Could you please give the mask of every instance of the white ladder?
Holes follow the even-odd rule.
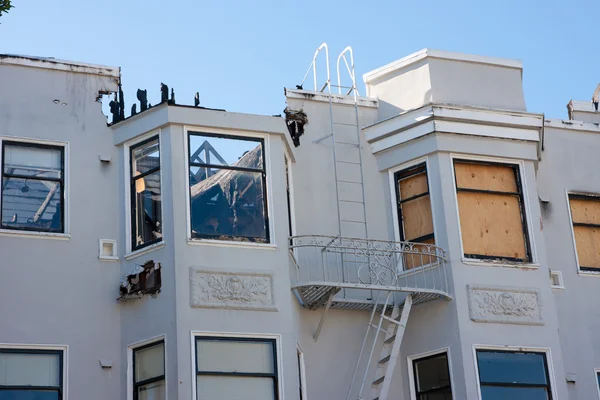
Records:
[[[395,368],[397,362],[406,325],[412,306],[413,299],[412,294],[408,295],[403,303],[403,308],[400,303],[393,304],[391,315],[387,316],[386,311],[392,304],[393,292],[387,292],[384,303],[380,305],[378,296],[372,311],[367,330],[361,348],[346,400],[350,399],[351,394],[367,341],[372,331],[374,334],[363,377],[356,399],[361,400],[386,400],[389,393]],[[369,378],[371,361],[381,332],[385,334],[383,344],[371,385],[369,398],[361,397]],[[373,323],[378,307],[382,307],[377,326]],[[384,320],[387,324],[387,328],[383,330]]]

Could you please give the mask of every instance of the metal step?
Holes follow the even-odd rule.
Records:
[[[384,341],[384,345],[388,345],[393,343],[395,341],[396,337],[396,335],[394,335]]]
[[[383,365],[387,363],[390,359],[391,355],[389,355],[385,357],[378,362],[379,365]]]

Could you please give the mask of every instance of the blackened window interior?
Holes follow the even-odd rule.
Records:
[[[60,233],[64,232],[64,148],[60,146],[20,143],[5,141],[2,146],[1,228],[8,229]]]
[[[63,400],[63,351],[57,350],[0,349],[0,400]]]
[[[517,352],[482,350],[477,350],[477,359],[482,400],[502,400],[506,399],[521,400],[551,400],[552,397],[546,357],[546,353],[530,352]]]
[[[131,172],[131,192],[132,250],[139,249],[162,240],[161,190],[160,169],[160,147],[158,135],[130,148]]]
[[[189,136],[189,171],[191,234],[193,238],[209,238],[223,240],[248,241],[263,243],[269,243],[269,227],[267,215],[266,188],[266,170],[264,160],[264,139],[191,132]]]
[[[165,370],[164,341],[156,342],[134,349],[133,354],[133,373],[134,377],[133,388],[134,391],[133,396],[134,400],[163,400],[166,398],[165,389]]]
[[[413,361],[413,372],[414,372],[416,400],[452,400],[451,384],[448,365],[447,353],[442,353],[420,359]]]

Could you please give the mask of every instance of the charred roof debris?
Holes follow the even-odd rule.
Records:
[[[288,106],[284,110],[285,118],[287,127],[295,147],[298,147],[300,144],[300,138],[304,133],[304,125],[308,123],[308,119],[306,114],[301,110],[291,110]]]

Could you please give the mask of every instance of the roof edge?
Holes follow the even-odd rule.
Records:
[[[108,66],[104,65],[84,63],[80,62],[56,59],[51,57],[40,57],[23,55],[9,54],[0,54],[0,65],[14,65],[18,66],[38,68],[69,72],[89,74],[94,75],[107,76],[120,79],[120,67]]]

